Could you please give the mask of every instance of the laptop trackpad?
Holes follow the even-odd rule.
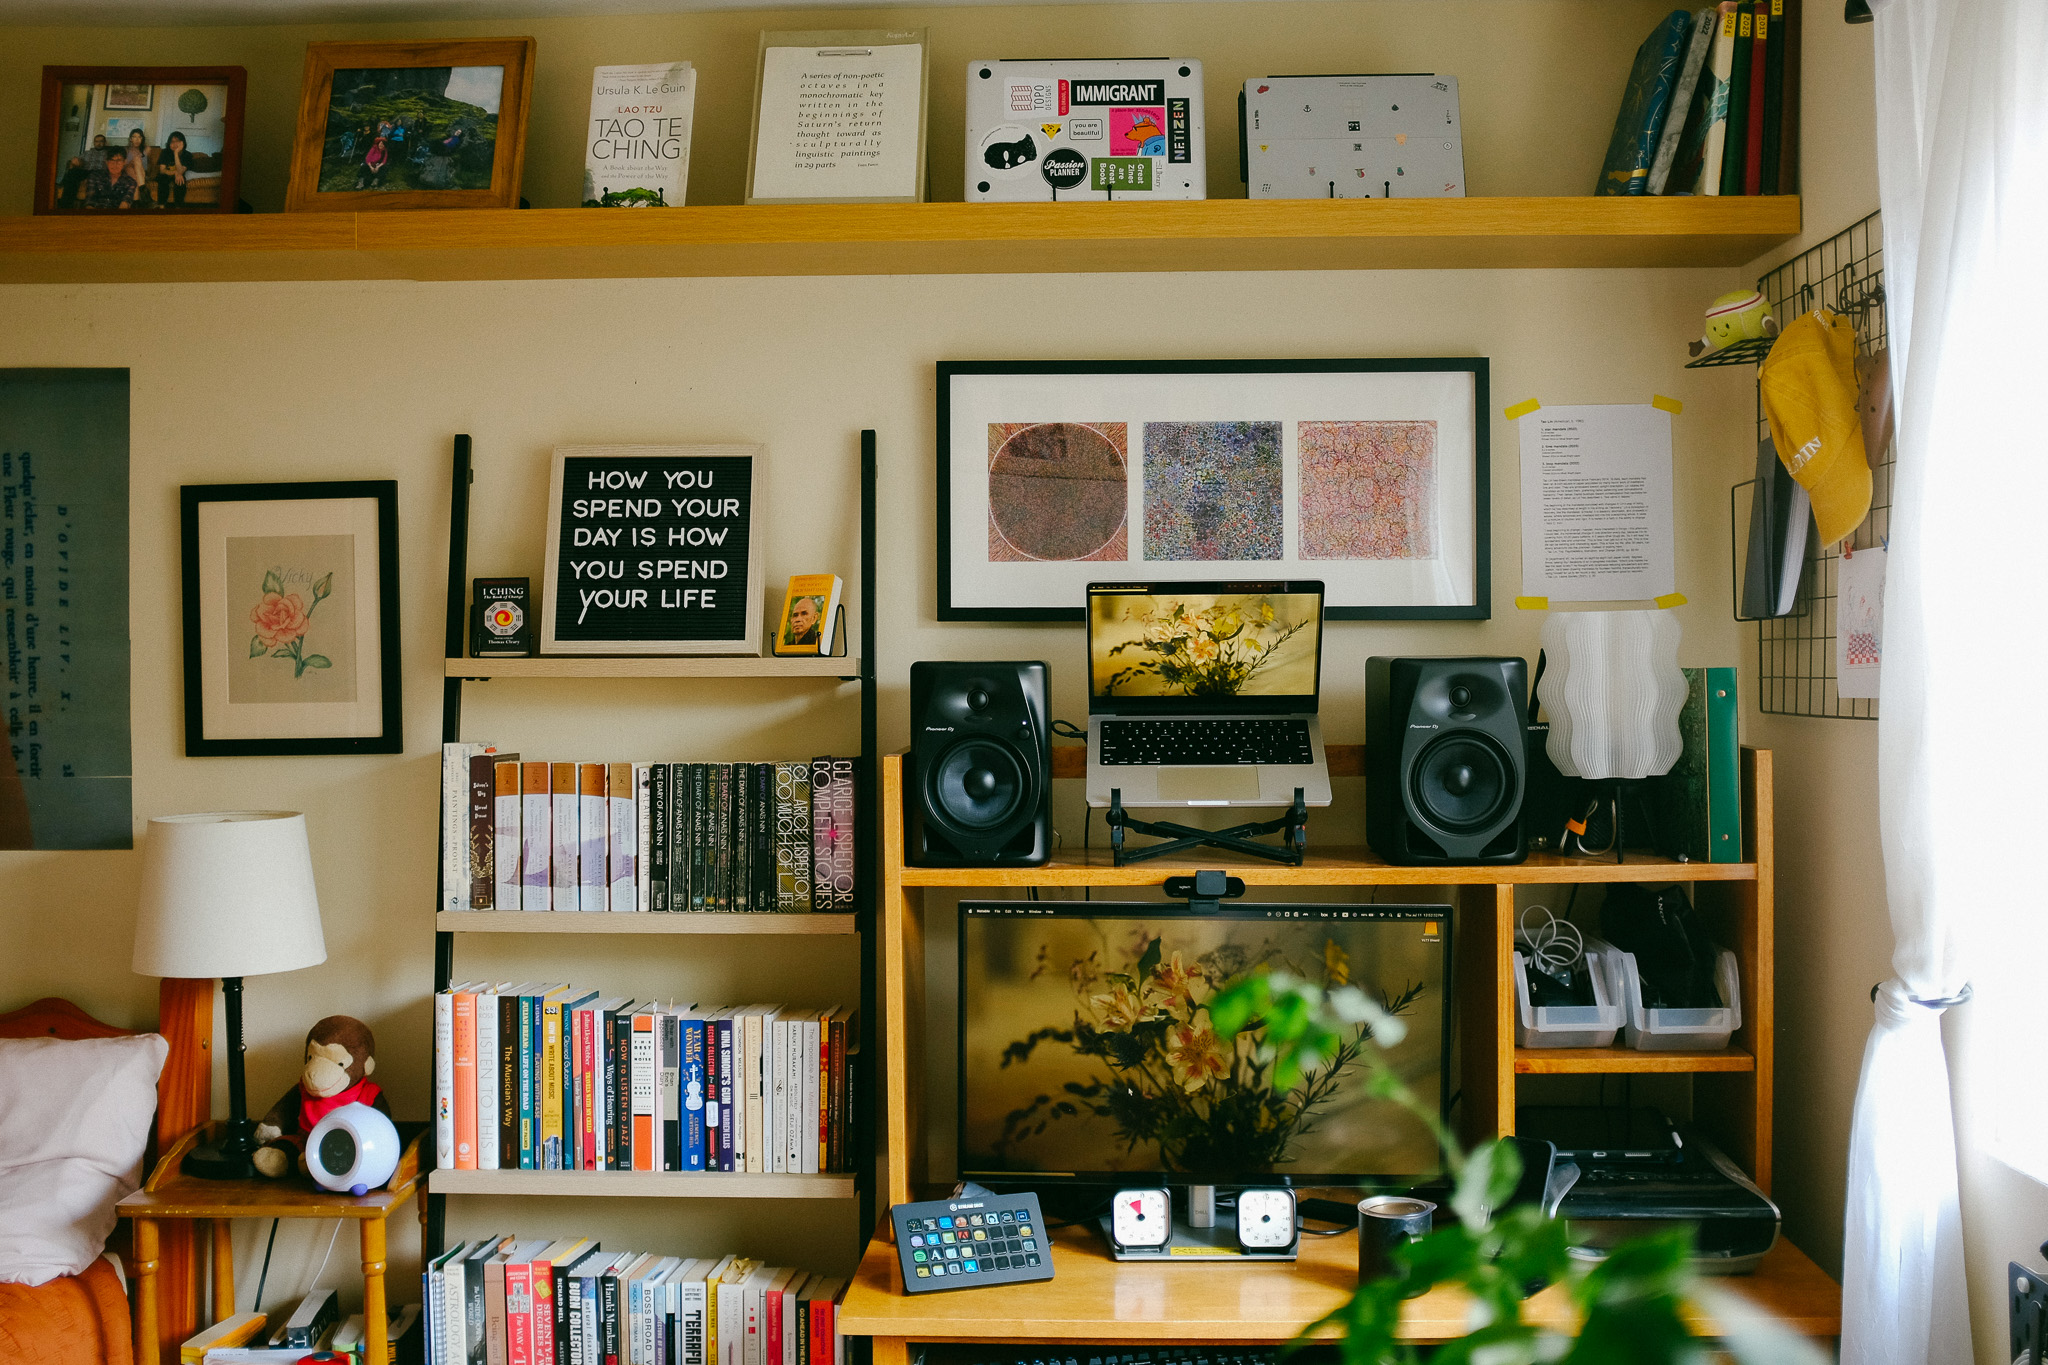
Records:
[[[1156,792],[1161,801],[1178,802],[1257,801],[1261,791],[1258,768],[1254,765],[1235,766],[1163,766],[1157,769]]]

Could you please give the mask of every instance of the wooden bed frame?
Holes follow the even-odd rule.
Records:
[[[169,1052],[158,1083],[158,1106],[150,1143],[144,1157],[143,1172],[149,1172],[159,1153],[211,1116],[211,1047],[214,983],[212,979],[163,979],[160,984],[158,1029],[169,1043]],[[166,1356],[175,1362],[178,1345],[197,1330],[200,1298],[194,1224],[167,1225],[162,1232],[156,1272],[162,1306],[158,1329],[158,1360],[138,1360],[135,1365],[155,1365]],[[100,1022],[69,1001],[50,996],[0,1016],[0,1038],[54,1037],[71,1040],[126,1036],[145,1031],[118,1028]],[[114,1236],[113,1247],[120,1252],[127,1233],[125,1223]],[[228,1228],[218,1225],[212,1235],[225,1239]],[[128,1268],[131,1278],[140,1268],[131,1262]]]

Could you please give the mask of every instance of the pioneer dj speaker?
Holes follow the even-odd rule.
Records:
[[[904,770],[909,863],[925,866],[1030,866],[1045,863],[1050,851],[1049,788],[1048,670],[1042,662],[916,662],[911,669],[911,750]]]
[[[1520,817],[1526,786],[1527,666],[1521,658],[1374,658],[1367,664],[1367,838],[1374,851],[1391,863],[1406,865],[1517,863],[1528,854]]]

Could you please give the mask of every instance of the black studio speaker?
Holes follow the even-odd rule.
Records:
[[[1528,854],[1520,816],[1527,783],[1527,665],[1523,659],[1495,657],[1425,658],[1373,657],[1367,663],[1367,839],[1374,851],[1391,863],[1402,865],[1452,865],[1520,863]]]
[[[1043,662],[915,662],[911,669],[911,749],[906,764],[907,861],[914,865],[950,867],[1033,866],[1045,863],[1050,854],[1048,672]]]

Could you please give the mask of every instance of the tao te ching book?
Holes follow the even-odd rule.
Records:
[[[596,67],[587,137],[583,207],[678,207],[685,202],[695,91],[695,72],[688,62]]]

